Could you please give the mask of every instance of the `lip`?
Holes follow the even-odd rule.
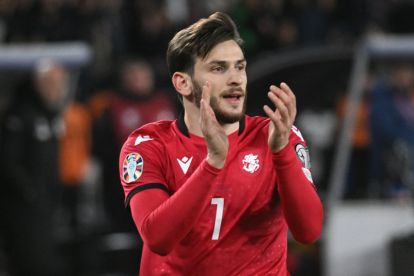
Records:
[[[242,97],[244,94],[241,92],[233,92],[231,93],[229,93],[222,96],[224,97]]]
[[[234,93],[224,96],[223,97],[224,100],[229,103],[234,104],[238,104],[243,101],[244,95],[241,93]]]
[[[244,96],[244,94],[242,90],[240,89],[233,89],[228,91],[224,92],[222,96],[224,98],[234,97],[238,97],[239,98]]]
[[[224,91],[224,92],[221,96],[225,101],[226,102],[235,107],[237,107],[243,100],[245,96],[244,90],[239,87],[234,87]]]

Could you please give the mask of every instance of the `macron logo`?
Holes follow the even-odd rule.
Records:
[[[140,134],[136,139],[134,145],[139,145],[140,143],[152,140],[154,140],[154,139],[147,135],[141,136]]]
[[[183,158],[179,159],[177,157],[177,160],[184,174],[186,174],[192,161],[193,157],[189,158],[185,156]]]

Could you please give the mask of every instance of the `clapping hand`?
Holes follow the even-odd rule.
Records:
[[[271,85],[269,89],[268,96],[271,101],[275,106],[275,110],[266,105],[263,108],[268,117],[270,118],[271,122],[269,125],[269,131],[268,144],[272,152],[276,152],[282,149],[288,144],[290,131],[292,127],[297,113],[296,104],[296,98],[292,91],[286,83],[282,82],[280,86]]]
[[[202,98],[200,104],[200,122],[201,130],[204,136],[207,146],[207,162],[211,165],[215,167],[220,168],[224,167],[225,160],[228,152],[229,144],[228,138],[224,130],[218,122],[214,112],[210,105],[211,84],[207,81],[202,88]]]

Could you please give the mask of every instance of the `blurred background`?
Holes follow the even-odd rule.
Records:
[[[215,11],[225,11],[233,17],[245,42],[249,82],[248,114],[261,115],[268,85],[285,81],[293,88],[298,100],[298,114],[296,122],[310,145],[313,177],[326,209],[324,233],[316,244],[305,247],[289,240],[288,265],[292,275],[363,276],[414,275],[414,211],[413,207],[414,171],[414,33],[414,2],[407,0],[231,0],[225,1],[159,0],[0,0],[0,275],[138,275],[141,241],[123,204],[123,192],[118,180],[118,154],[123,142],[132,130],[151,121],[175,118],[181,109],[167,73],[165,55],[167,44],[177,30]]]

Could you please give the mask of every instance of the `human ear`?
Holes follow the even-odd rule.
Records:
[[[192,82],[190,77],[187,73],[179,72],[175,72],[172,77],[172,82],[177,92],[183,96],[184,97],[191,95],[192,89]]]

